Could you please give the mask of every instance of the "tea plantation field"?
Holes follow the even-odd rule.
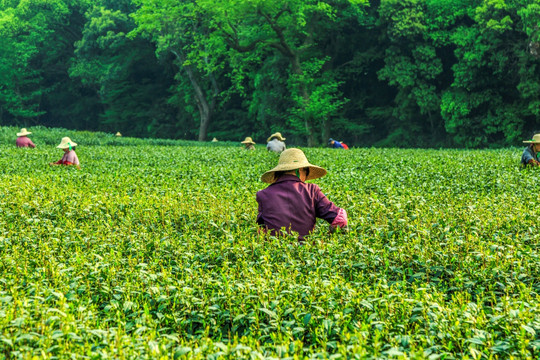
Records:
[[[469,151],[464,150],[332,149],[305,149],[310,162],[327,168],[329,175],[315,181],[329,198],[349,212],[350,232],[328,235],[328,225],[321,221],[306,246],[299,246],[293,237],[277,239],[258,235],[255,220],[257,212],[255,193],[266,186],[258,177],[277,163],[277,157],[261,148],[246,153],[234,144],[209,144],[205,146],[176,141],[138,140],[84,132],[68,132],[75,142],[82,169],[47,166],[61,157],[62,151],[54,147],[67,132],[38,128],[31,137],[38,149],[14,149],[14,128],[0,129],[0,359],[67,358],[155,359],[178,358],[223,359],[303,358],[420,359],[531,359],[540,357],[540,233],[540,171],[519,169],[520,149]]]

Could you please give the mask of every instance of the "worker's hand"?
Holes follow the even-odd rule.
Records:
[[[540,161],[539,163],[538,161],[534,159],[531,159],[526,163],[533,166],[538,166],[540,165]]]
[[[348,218],[347,213],[344,209],[340,208],[337,215],[331,224],[331,226],[343,228],[347,226],[348,224]]]
[[[336,217],[333,221],[330,226],[330,233],[334,233],[337,228],[340,228],[342,231],[347,232],[348,230],[347,225],[348,227],[348,218],[347,213],[344,209],[340,208]]]

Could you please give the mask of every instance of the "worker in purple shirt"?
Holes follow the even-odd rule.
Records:
[[[27,130],[26,128],[22,128],[20,132],[18,133],[17,134],[16,146],[19,147],[28,147],[35,148],[36,146],[27,136],[33,133],[28,131]]]
[[[347,214],[345,210],[338,207],[326,198],[317,185],[304,182],[308,180],[316,179],[326,175],[327,171],[320,167],[310,164],[301,149],[292,148],[286,150],[281,153],[277,166],[262,175],[261,180],[272,185],[256,193],[256,199],[258,203],[258,211],[257,222],[264,230],[272,235],[276,235],[283,231],[287,233],[297,232],[300,240],[313,231],[316,223],[316,218],[321,218],[330,223],[332,230],[338,227],[343,228],[347,226]]]
[[[343,145],[338,141],[335,140],[331,138],[328,141],[328,145],[329,145],[333,148],[337,148],[344,149]]]

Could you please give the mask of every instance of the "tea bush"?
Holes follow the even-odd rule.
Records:
[[[48,128],[41,126],[37,126],[27,129],[33,133],[29,137],[36,143],[48,145],[58,145],[62,137],[67,136],[76,142],[80,139],[84,139],[85,146],[92,145],[136,146],[141,145],[181,146],[195,145],[198,146],[230,146],[231,142],[201,143],[196,141],[161,139],[145,139],[125,137],[117,137],[112,133],[70,130],[61,128]],[[16,135],[21,129],[11,126],[0,127],[0,144],[15,144]]]
[[[63,154],[54,147],[65,133],[54,128],[35,131],[36,149],[14,149],[12,129],[0,131],[2,180],[0,186],[0,353],[7,358],[247,358],[477,359],[536,358],[540,355],[540,311],[538,303],[540,261],[536,187],[539,171],[519,169],[520,149],[465,151],[370,149],[337,150],[305,149],[310,162],[328,168],[329,175],[316,181],[328,198],[349,211],[350,232],[328,235],[328,225],[322,221],[303,247],[293,238],[267,238],[257,233],[255,192],[265,187],[258,177],[277,163],[277,156],[259,148],[251,153],[234,146],[201,146],[178,142],[157,146],[158,141],[113,138],[105,134],[68,133],[76,143],[82,169],[47,166]],[[134,146],[121,146],[117,140]]]

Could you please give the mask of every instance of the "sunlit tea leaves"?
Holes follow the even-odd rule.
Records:
[[[114,137],[100,133],[70,132],[83,169],[47,166],[62,156],[55,147],[64,133],[57,129],[36,128],[33,135],[37,149],[15,149],[12,128],[2,128],[0,205],[0,353],[7,358],[289,358],[427,358],[431,359],[486,358],[538,358],[540,345],[538,195],[535,190],[540,172],[518,167],[520,149],[473,151],[458,150],[304,149],[311,162],[329,169],[327,176],[316,181],[328,198],[349,211],[349,232],[328,233],[328,224],[320,222],[306,243],[300,246],[294,237],[269,238],[257,233],[255,192],[265,187],[258,177],[277,163],[277,156],[260,147],[255,151],[243,151],[237,144],[201,145],[177,141],[164,142]]]

